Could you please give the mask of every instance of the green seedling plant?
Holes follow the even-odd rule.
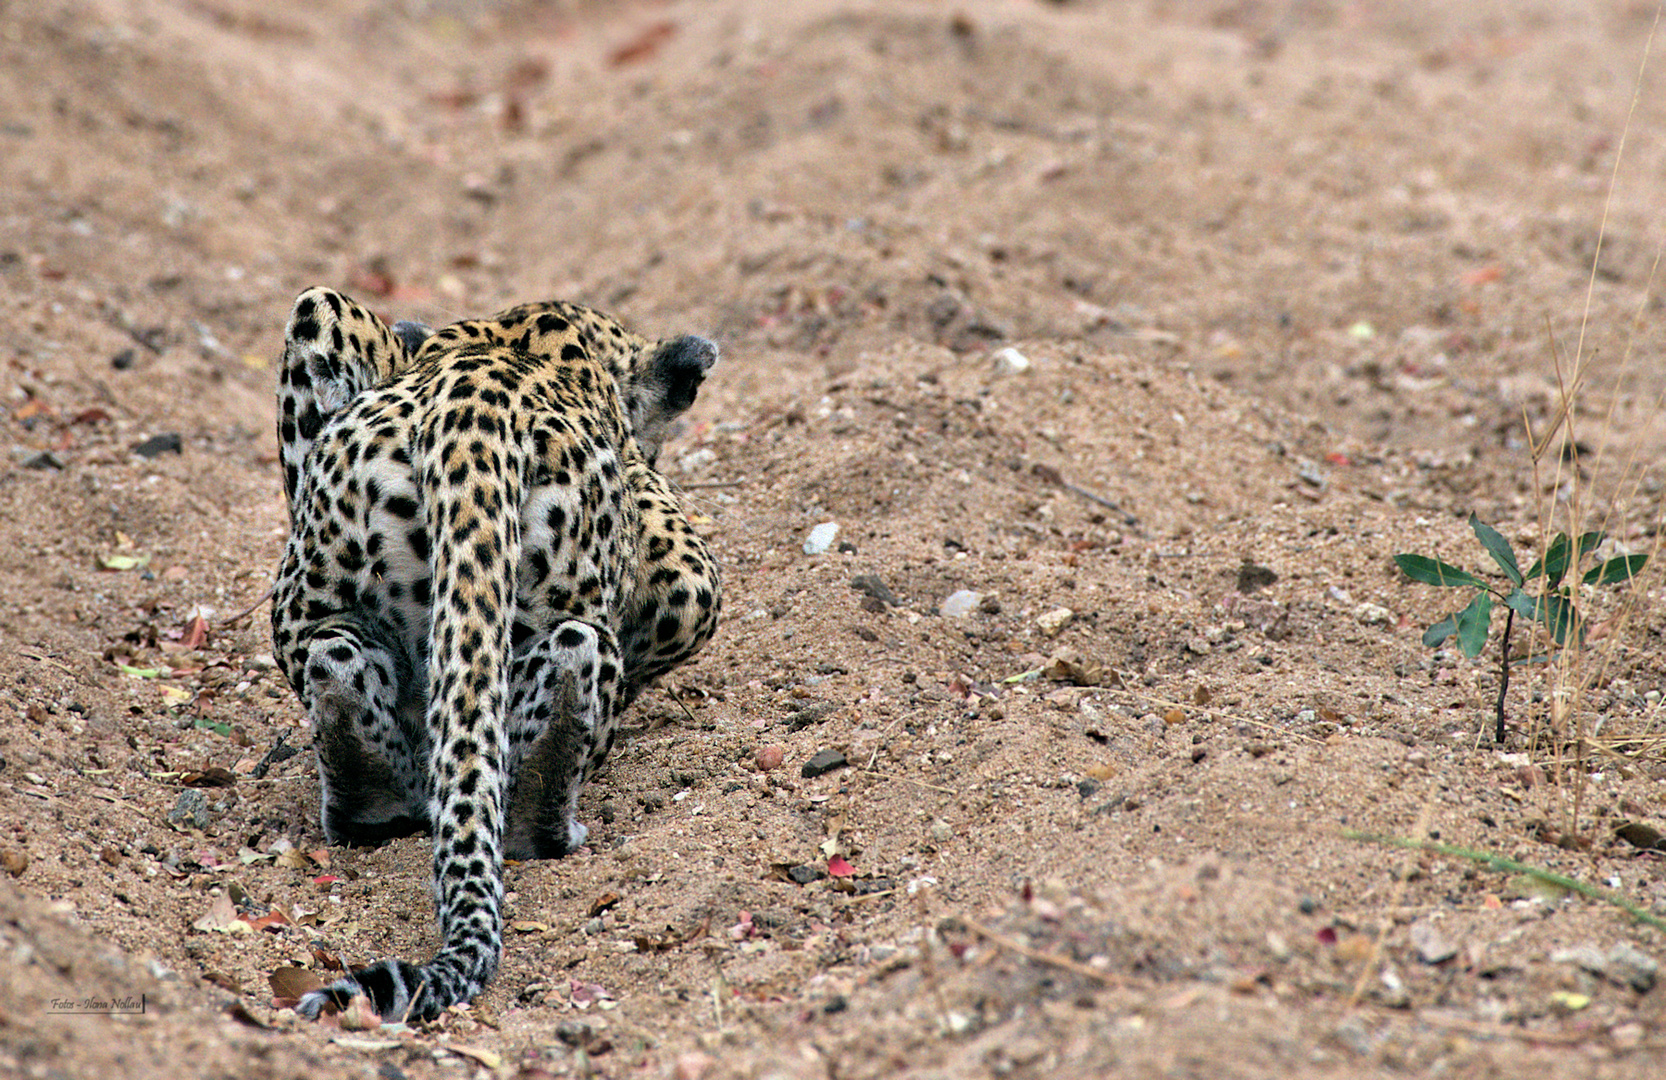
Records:
[[[1646,554],[1616,556],[1600,562],[1579,575],[1579,565],[1602,544],[1607,534],[1601,531],[1584,532],[1576,540],[1559,531],[1536,561],[1523,574],[1509,540],[1472,513],[1468,521],[1478,540],[1506,579],[1503,584],[1428,556],[1406,553],[1393,555],[1396,565],[1412,580],[1441,587],[1474,588],[1475,594],[1465,607],[1428,627],[1421,638],[1424,645],[1435,649],[1454,636],[1465,657],[1474,660],[1486,647],[1495,605],[1502,604],[1507,612],[1499,654],[1499,689],[1496,702],[1496,744],[1504,744],[1506,720],[1505,706],[1511,665],[1510,640],[1516,615],[1542,626],[1556,649],[1584,643],[1585,627],[1575,602],[1578,587],[1567,579],[1570,572],[1578,574],[1577,586],[1608,586],[1631,581],[1649,560]]]

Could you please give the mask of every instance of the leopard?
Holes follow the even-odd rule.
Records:
[[[483,992],[501,963],[505,860],[562,858],[583,846],[589,830],[576,819],[579,791],[612,751],[620,717],[647,686],[700,653],[717,628],[722,594],[716,563],[656,461],[719,354],[713,341],[689,334],[650,341],[594,308],[568,301],[535,302],[435,329],[416,321],[389,323],[336,289],[318,286],[297,296],[286,324],[277,402],[279,452],[290,525],[271,598],[273,652],[313,731],[323,834],[330,845],[367,846],[429,832],[439,948],[426,963],[379,959],[299,998],[295,1010],[310,1020],[363,994],[383,1021],[429,1020]]]

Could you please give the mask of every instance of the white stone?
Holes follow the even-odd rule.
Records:
[[[942,603],[939,610],[941,615],[945,617],[964,617],[975,611],[983,599],[983,594],[970,590],[957,590],[946,598]]]
[[[839,532],[839,526],[833,522],[825,522],[815,526],[810,532],[808,537],[803,546],[804,554],[813,555],[824,553],[831,547]]]
[[[998,350],[993,357],[994,364],[998,371],[1008,374],[1016,374],[1028,371],[1033,366],[1033,362],[1025,355],[1015,348],[1009,346]]]

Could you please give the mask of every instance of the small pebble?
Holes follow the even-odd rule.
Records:
[[[803,545],[804,554],[813,555],[825,553],[831,547],[839,532],[839,526],[833,522],[824,522],[813,527]]]
[[[1451,959],[1457,954],[1457,946],[1448,939],[1437,926],[1427,920],[1419,920],[1411,925],[1409,932],[1410,940],[1420,960],[1425,964],[1436,965]]]
[[[703,447],[682,456],[678,460],[679,467],[685,474],[699,471],[716,460],[716,454],[710,447]]]
[[[898,599],[891,589],[877,575],[866,574],[853,577],[850,586],[862,593],[868,598],[879,603],[881,607],[898,605]]]
[[[984,597],[981,593],[969,590],[957,590],[949,595],[942,603],[939,610],[940,616],[953,618],[965,617],[977,609]]]
[[[27,870],[29,863],[28,856],[23,851],[10,847],[0,848],[0,869],[14,878],[20,877]]]
[[[209,809],[206,798],[201,790],[196,788],[187,788],[181,792],[174,808],[169,811],[166,816],[169,823],[180,824],[203,831],[207,831],[211,824]]]
[[[1058,635],[1062,630],[1074,617],[1074,611],[1067,607],[1058,607],[1042,614],[1036,618],[1035,623],[1044,635],[1051,637]]]
[[[564,1021],[556,1026],[556,1036],[562,1042],[571,1047],[582,1048],[590,1043],[592,1036],[592,1028],[587,1024],[576,1021]]]
[[[805,778],[814,778],[848,765],[845,755],[835,749],[820,750],[801,766],[801,776]]]
[[[756,769],[761,772],[767,772],[779,767],[783,762],[785,754],[785,747],[775,744],[758,748],[755,757]]]
[[[1604,975],[1612,981],[1627,986],[1639,993],[1648,993],[1656,984],[1659,965],[1655,960],[1628,943],[1620,943],[1611,948],[1606,955]]]
[[[1017,374],[1030,370],[1033,366],[1033,362],[1025,355],[1015,348],[1009,346],[998,350],[993,357],[993,362],[998,371],[1007,374]]]
[[[1607,973],[1607,959],[1600,950],[1591,946],[1581,946],[1553,951],[1550,956],[1551,963],[1570,963],[1592,974],[1604,977]]]
[[[1373,626],[1387,624],[1390,620],[1391,614],[1387,608],[1374,603],[1367,602],[1361,604],[1356,610],[1356,618],[1362,625]]]
[[[131,452],[145,458],[154,458],[166,453],[182,453],[182,436],[177,433],[166,433],[151,437],[133,446]]]

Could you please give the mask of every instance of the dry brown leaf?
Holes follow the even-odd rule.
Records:
[[[502,1057],[494,1051],[485,1048],[468,1046],[457,1044],[441,1044],[442,1048],[460,1056],[471,1059],[494,1071],[500,1068],[502,1064]]]
[[[268,977],[269,984],[275,997],[280,999],[297,1000],[307,993],[322,988],[323,984],[317,974],[308,969],[296,966],[284,966],[273,970]]]
[[[240,921],[235,905],[229,895],[223,893],[213,899],[209,911],[193,922],[192,928],[202,931],[223,931],[228,929],[233,922]]]
[[[186,623],[179,643],[183,649],[190,650],[200,649],[208,642],[208,622],[200,613],[190,619]]]
[[[1043,669],[1043,675],[1050,680],[1082,686],[1116,685],[1118,681],[1114,672],[1110,672],[1103,665],[1083,659],[1070,650],[1055,655]]]
[[[237,777],[232,771],[220,766],[210,766],[202,770],[189,772],[181,775],[181,785],[188,787],[210,788],[215,787],[233,787],[236,783]]]

